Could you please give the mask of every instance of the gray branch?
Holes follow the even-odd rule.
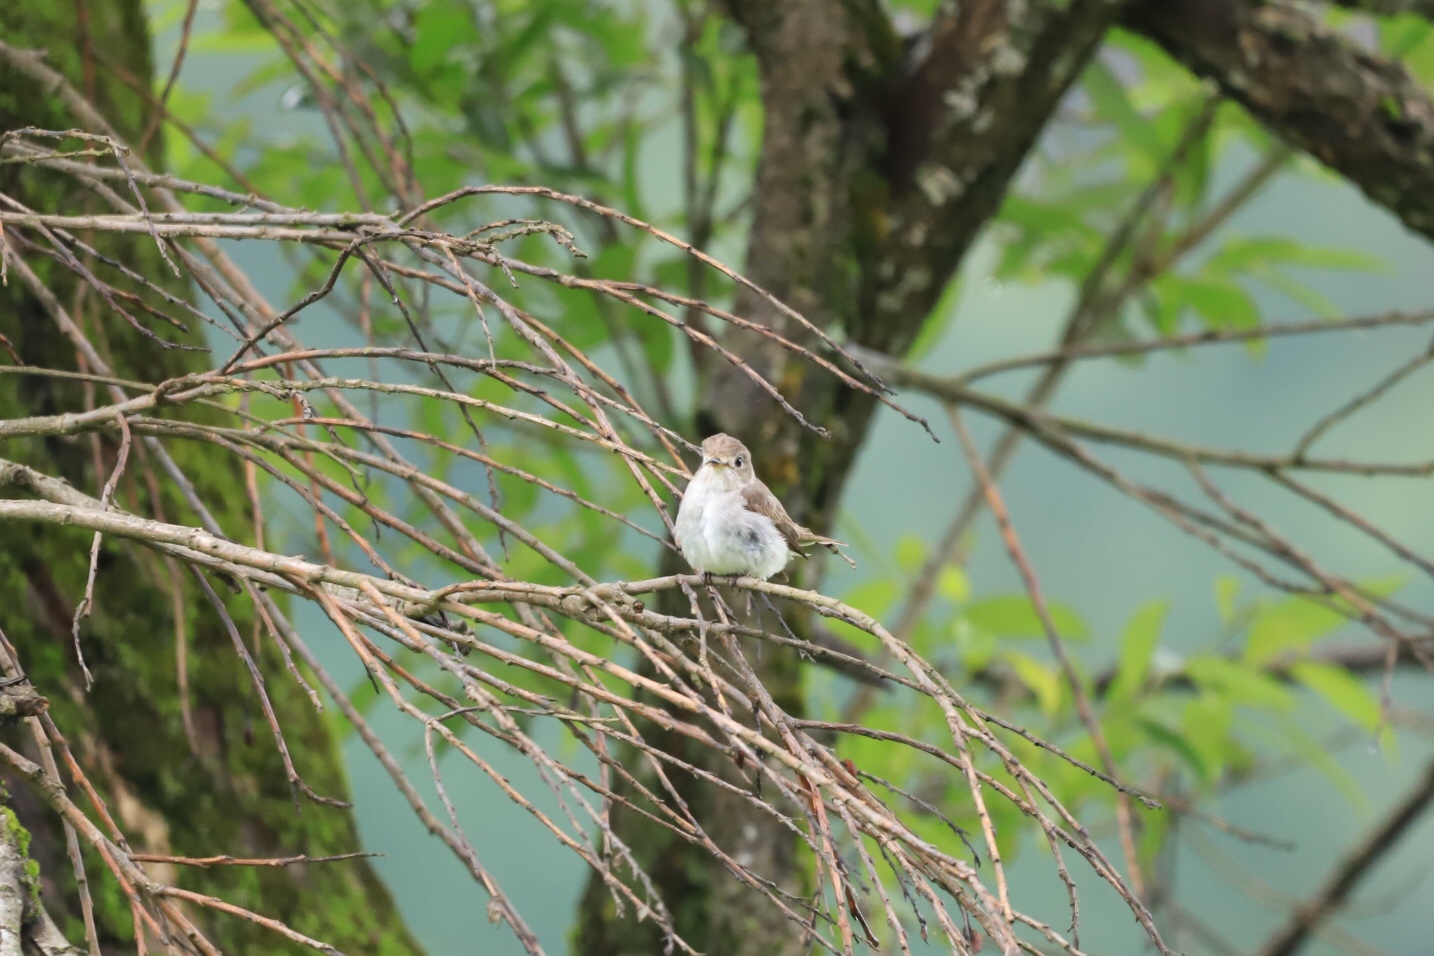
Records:
[[[1313,14],[1289,2],[1254,3],[1249,0],[1147,0],[1133,9],[1126,24],[1154,40],[1195,73],[1213,80],[1265,126],[1288,143],[1307,152],[1349,180],[1415,231],[1434,238],[1434,104],[1419,82],[1398,63],[1367,52],[1334,31]],[[1434,9],[1429,0],[1371,0],[1362,7],[1388,12],[1398,9]]]

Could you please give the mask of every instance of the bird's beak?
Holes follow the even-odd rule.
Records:
[[[705,458],[703,464],[720,467],[726,467],[725,463],[715,458]]]

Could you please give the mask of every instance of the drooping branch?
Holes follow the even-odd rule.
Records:
[[[427,646],[409,621],[438,608],[535,642],[585,668],[594,668],[660,699],[679,713],[714,722],[723,734],[771,760],[796,777],[774,776],[777,787],[806,786],[860,832],[922,861],[922,870],[942,888],[965,900],[967,891],[975,894],[972,913],[1009,953],[1016,945],[989,916],[999,906],[971,867],[914,837],[880,802],[851,790],[856,782],[842,771],[840,762],[808,738],[782,745],[741,724],[726,711],[672,685],[645,678],[630,669],[480,609],[477,604],[522,602],[600,629],[606,619],[638,641],[633,625],[651,637],[693,627],[648,611],[632,597],[696,583],[697,577],[564,588],[509,582],[466,582],[434,592],[399,582],[343,570],[218,539],[203,530],[165,524],[88,505],[12,500],[0,501],[0,522],[32,521],[104,532],[149,544],[184,547],[218,560],[231,575],[315,595],[356,644],[380,652],[351,629],[358,623],[373,627],[380,611],[409,633],[417,648]],[[1073,820],[1041,781],[1027,772],[984,724],[986,717],[954,692],[936,670],[885,631],[875,619],[836,600],[782,585],[742,578],[740,586],[795,602],[873,633],[907,669],[917,688],[940,703],[957,746],[956,757],[975,785],[983,777],[972,766],[967,748],[976,742],[996,753],[1022,786],[1035,790],[1068,820]],[[1075,836],[1045,821],[1050,833],[1084,855],[1130,904],[1158,946],[1160,940],[1148,915],[1085,835]],[[573,690],[647,718],[674,723],[637,700],[619,697],[598,684],[575,683]],[[547,669],[504,653],[459,631],[448,631],[443,638],[543,672]],[[232,912],[226,903],[173,889],[151,887],[149,895],[179,897]],[[1005,916],[1042,929],[1050,941],[1069,949],[1049,928],[1016,912]],[[718,677],[727,696],[743,702],[741,688]],[[767,701],[768,715],[781,726],[791,721]],[[1031,800],[1016,801],[1024,812],[1040,817]],[[679,655],[669,659],[687,669],[699,666]],[[26,486],[43,490],[48,484],[31,479]],[[712,625],[707,630],[719,634],[731,629]],[[114,843],[97,843],[114,856]],[[695,724],[688,732],[706,738]],[[583,785],[605,792],[590,780]],[[988,840],[994,836],[987,818]]]

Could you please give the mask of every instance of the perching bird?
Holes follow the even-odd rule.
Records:
[[[703,461],[687,486],[675,522],[676,544],[693,568],[706,575],[735,576],[742,574],[766,580],[785,568],[792,553],[806,557],[801,544],[821,544],[855,567],[855,562],[838,550],[842,543],[815,533],[795,523],[775,495],[754,474],[749,450],[740,442],[724,433],[708,437],[701,445]]]

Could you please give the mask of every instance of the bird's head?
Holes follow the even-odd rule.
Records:
[[[714,480],[722,487],[739,487],[750,481],[754,476],[750,453],[746,446],[731,436],[719,433],[704,440],[701,446],[703,467],[709,470]]]

